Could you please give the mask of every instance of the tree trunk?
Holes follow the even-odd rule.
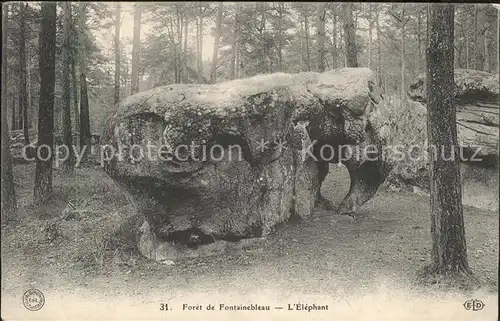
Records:
[[[343,56],[343,67],[347,67],[347,54],[346,50],[345,41],[344,29],[342,26],[339,31],[339,38],[340,36],[339,43],[343,44],[341,45]]]
[[[278,5],[279,12],[278,13],[278,70],[279,72],[283,71],[283,52],[282,54],[283,48],[283,28],[282,23],[283,25],[283,19],[284,3],[279,2]]]
[[[29,126],[28,115],[28,101],[27,86],[26,63],[26,11],[28,4],[19,3],[20,7],[20,22],[19,55],[19,64],[20,78],[19,109],[22,110],[22,125],[24,137],[24,144],[27,145],[30,143],[28,130]]]
[[[260,26],[261,27],[257,28],[259,33],[260,51],[260,64],[258,72],[261,73],[271,72],[270,70],[270,66],[267,60],[268,52],[267,43],[266,45],[265,37],[266,15],[265,16],[266,9],[266,5],[263,1],[262,3],[258,2],[259,3],[255,3],[256,13],[260,11],[261,18],[260,22]]]
[[[489,72],[490,72],[490,61],[488,43],[488,29],[485,29],[484,34],[483,40],[484,52],[484,71]]]
[[[10,138],[7,115],[8,92],[7,87],[8,82],[7,71],[7,55],[2,53],[1,100],[1,153],[1,219],[4,223],[14,213],[17,207],[17,200],[15,192],[14,185],[10,146]],[[2,43],[7,44],[7,35],[8,5],[2,5]],[[15,121],[15,113],[13,113],[13,118]]]
[[[210,76],[210,80],[212,84],[216,82],[216,76],[217,64],[219,48],[219,44],[221,29],[222,16],[223,8],[223,2],[219,2],[218,5],[217,17],[216,22],[216,26],[214,38],[215,39],[214,44],[213,52],[211,69]]]
[[[137,93],[139,90],[139,66],[140,44],[141,20],[141,14],[142,8],[141,3],[135,3],[134,14],[134,25],[133,38],[132,59],[132,63],[131,86],[131,94]]]
[[[179,9],[180,4],[176,4],[176,18],[177,22],[176,26],[177,32],[176,58],[176,62],[177,78],[175,82],[175,83],[180,84],[182,79],[182,56],[181,58],[182,52],[182,15]]]
[[[429,16],[429,43],[427,49],[427,91],[428,95],[427,116],[427,130],[429,145],[430,179],[431,230],[433,245],[431,255],[431,262],[428,273],[443,276],[454,276],[458,274],[470,274],[467,258],[467,252],[462,208],[460,171],[457,145],[456,111],[453,94],[454,88],[454,39],[454,4],[431,4]]]
[[[78,28],[79,54],[80,87],[80,148],[84,154],[81,162],[86,162],[90,147],[90,140],[91,136],[90,125],[89,106],[87,85],[86,72],[86,56],[85,35],[86,13],[86,3],[80,2],[79,7]]]
[[[40,88],[39,105],[38,147],[45,145],[48,147],[40,149],[40,157],[37,157],[35,178],[34,197],[35,203],[45,203],[52,197],[52,165],[53,153],[51,152],[53,148],[54,112],[55,67],[56,37],[56,2],[43,2],[41,5],[41,25],[39,47]]]
[[[182,69],[183,83],[188,83],[188,78],[187,67],[188,59],[187,61],[188,55],[188,18],[187,15],[184,19],[184,33],[183,31],[184,42],[182,58]]]
[[[425,44],[426,48],[428,47],[429,43],[429,28],[430,10],[430,3],[427,3],[426,6],[426,35]]]
[[[325,72],[325,50],[324,46],[325,40],[325,26],[326,4],[328,3],[322,2],[318,2],[317,5],[317,16],[316,14],[317,22],[316,44],[317,46],[317,68],[318,72]]]
[[[470,28],[469,23],[467,23],[467,19],[464,23],[466,23],[467,27],[465,32],[466,48],[466,69],[469,69],[470,67]]]
[[[303,72],[304,70],[304,30],[302,21],[300,21],[300,71]]]
[[[478,22],[478,11],[477,4],[474,4],[474,37],[473,56],[473,66],[474,70],[478,70],[479,68],[479,60],[478,49],[479,51],[478,42],[478,32],[477,28]]]
[[[71,78],[72,86],[73,102],[74,124],[75,122],[74,129],[75,132],[79,132],[80,121],[79,108],[79,100],[78,87],[79,87],[76,69],[76,66],[78,58],[78,48],[77,51],[76,56],[75,54],[71,55]]]
[[[23,105],[20,93],[18,96],[18,111],[17,109],[18,114],[17,121],[18,121],[17,128],[19,129],[23,129]],[[19,87],[21,87],[21,82],[20,79],[17,83]],[[19,88],[18,87],[18,91],[22,90]]]
[[[203,83],[204,76],[205,76],[203,64],[203,58],[202,54],[203,50],[203,14],[201,8],[201,4],[199,4],[200,8],[199,29],[199,58],[198,77],[198,81],[199,83]]]
[[[231,54],[231,64],[230,75],[230,79],[235,79],[236,71],[236,57],[238,49],[238,24],[239,10],[241,5],[240,3],[236,3],[235,13],[235,17],[233,23],[233,32]]]
[[[497,7],[497,51],[496,55],[497,59],[497,74],[500,74],[500,8]]]
[[[337,31],[337,20],[336,22],[337,17],[335,13],[336,12],[332,12],[332,21],[333,25],[332,32],[333,33],[332,42],[333,49],[332,54],[332,68],[335,69],[338,67],[338,58]]]
[[[13,92],[11,95],[12,98],[11,103],[12,101],[11,108],[11,115],[12,113],[11,122],[11,128],[12,130],[16,130],[17,129],[17,125],[16,108],[16,102],[15,95]]]
[[[456,69],[460,68],[459,58],[460,56],[458,48],[458,28],[455,27],[454,30],[454,68]],[[456,13],[455,11],[455,15],[456,17]],[[454,20],[456,18],[455,16]]]
[[[406,25],[405,18],[405,3],[402,3],[401,20],[401,31],[402,35],[401,40],[401,50],[400,55],[401,65],[401,85],[400,98],[401,102],[403,102],[406,96],[406,91],[405,74],[406,70],[405,61],[405,49],[406,44],[405,33],[405,23]]]
[[[371,69],[372,63],[372,31],[373,27],[372,14],[372,4],[370,1],[369,6],[368,12],[369,16],[369,33],[368,56],[368,68]]]
[[[125,63],[124,61],[125,67],[125,72],[123,76],[120,77],[123,77],[124,91],[124,92],[128,92],[129,90],[129,61],[125,59]]]
[[[30,116],[29,119],[30,119],[28,123],[29,124],[29,128],[34,128],[35,126],[35,121],[37,120],[34,116],[35,114],[32,93],[33,88],[32,85],[32,64],[31,55],[28,46],[26,56],[27,54],[27,66],[26,70],[27,80],[27,103],[29,111]]]
[[[418,73],[420,73],[421,67],[421,58],[422,54],[421,45],[421,23],[422,25],[421,11],[420,6],[418,10],[417,21],[417,69]]]
[[[240,70],[239,71],[239,66],[240,60],[239,62],[240,51],[238,47],[235,53],[235,78],[239,78]]]
[[[179,73],[178,66],[178,58],[179,54],[178,53],[179,49],[175,37],[179,32],[179,28],[178,27],[180,20],[178,11],[178,7],[176,5],[176,31],[174,34],[174,29],[172,20],[170,18],[169,21],[169,25],[170,27],[169,34],[171,34],[171,41],[174,48],[173,58],[174,72],[174,83],[177,84],[178,82],[178,77]]]
[[[199,33],[200,29],[199,16],[197,16],[195,17],[196,27],[196,64],[197,78],[197,82],[200,83],[200,71],[201,73],[200,64],[200,35]]]
[[[347,67],[358,67],[357,56],[357,52],[355,38],[355,32],[352,14],[352,3],[344,3],[344,33],[346,52],[346,61]]]
[[[71,15],[71,2],[63,2],[63,37],[62,60],[63,65],[62,68],[62,95],[63,109],[62,107],[63,119],[62,125],[63,133],[63,143],[67,148],[68,156],[63,164],[63,168],[70,171],[73,170],[74,159],[73,154],[73,150],[71,116],[71,90],[70,86],[71,52],[71,35],[70,31],[72,18]]]
[[[120,36],[121,14],[121,3],[117,1],[115,9],[115,35],[114,39],[115,59],[114,85],[114,104],[117,104],[120,100],[120,71],[121,67],[120,56]]]
[[[306,58],[306,62],[307,71],[311,71],[310,60],[310,55],[309,36],[309,29],[308,14],[307,10],[304,10],[304,20],[305,36],[305,40]]]

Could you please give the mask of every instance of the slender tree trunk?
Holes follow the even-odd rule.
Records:
[[[18,119],[17,129],[23,129],[23,106],[22,108],[21,103],[20,99],[19,99],[18,108],[18,114],[17,121]],[[19,98],[20,98],[21,97],[17,97]]]
[[[279,12],[278,13],[278,70],[280,73],[283,69],[283,57],[282,53],[283,49],[283,29],[282,25],[283,23],[283,19],[284,3],[279,2],[278,5]]]
[[[241,47],[238,53],[238,64],[239,68],[238,72],[239,78],[245,78],[246,73],[245,71],[244,60],[241,51]]]
[[[305,35],[305,39],[306,59],[306,63],[307,71],[311,71],[310,58],[310,49],[309,42],[310,44],[309,37],[309,29],[308,14],[307,10],[304,10],[304,19]]]
[[[325,40],[325,26],[326,4],[328,3],[322,2],[318,2],[317,5],[317,15],[316,13],[317,23],[316,41],[317,49],[317,68],[318,72],[324,72],[325,68],[325,50],[324,46]]]
[[[372,4],[370,1],[369,6],[369,10],[368,8],[369,14],[369,37],[368,52],[369,50],[368,57],[368,68],[371,69],[372,63],[372,31],[373,27],[372,14]]]
[[[260,28],[258,28],[260,45],[260,65],[259,72],[262,73],[271,72],[270,65],[267,60],[268,54],[268,50],[267,45],[265,39],[266,15],[266,2],[260,2],[255,4],[256,8],[256,12],[260,10],[261,17],[260,24]]]
[[[430,8],[430,3],[427,3],[426,6],[426,34],[425,45],[427,49],[429,42],[429,26]]]
[[[458,69],[460,66],[459,58],[460,56],[458,48],[458,28],[455,27],[454,30],[454,68]],[[456,17],[456,11],[455,13],[455,17],[454,20]]]
[[[221,29],[222,16],[223,8],[223,2],[219,2],[218,5],[216,24],[214,47],[213,52],[211,69],[210,76],[210,80],[212,84],[216,82],[216,76],[217,64],[219,48],[219,44]]]
[[[199,29],[199,70],[198,75],[199,79],[199,83],[203,83],[204,75],[205,75],[204,71],[203,62],[203,58],[202,54],[203,50],[203,14],[201,8],[201,4],[199,4],[200,8]]]
[[[176,53],[176,57],[175,61],[176,65],[175,67],[177,71],[177,78],[175,82],[177,84],[181,83],[182,77],[181,63],[182,41],[182,18],[181,13],[179,9],[180,4],[176,4],[176,18],[177,22],[176,24],[177,38]]]
[[[402,3],[401,20],[401,31],[402,35],[401,40],[401,53],[400,51],[401,58],[400,56],[401,64],[401,85],[400,98],[401,102],[403,102],[406,96],[406,91],[405,72],[406,74],[405,57],[406,53],[405,52],[406,46],[405,31],[406,33],[405,24],[406,24],[405,19],[405,3]]]
[[[347,67],[347,53],[345,43],[345,38],[344,29],[342,26],[339,31],[339,35],[340,39],[339,43],[343,44],[341,45],[343,56],[343,67]]]
[[[489,72],[490,72],[490,61],[488,43],[488,29],[485,29],[484,34],[483,40],[484,52],[484,71]]]
[[[196,23],[196,64],[197,78],[197,82],[200,83],[200,71],[201,73],[200,64],[200,41],[199,43],[200,37],[200,32],[199,34],[200,28],[199,18],[197,15],[195,19]]]
[[[479,57],[478,52],[479,48],[478,43],[478,26],[477,28],[478,20],[478,11],[477,4],[474,4],[474,37],[473,56],[473,66],[474,70],[478,70],[479,68]]]
[[[48,148],[40,148],[40,157],[37,157],[35,178],[34,195],[35,203],[45,203],[52,197],[52,165],[53,153],[52,153],[54,138],[54,100],[55,78],[56,27],[56,2],[43,2],[41,5],[41,25],[39,47],[40,89],[39,104],[38,147],[46,145]]]
[[[73,170],[74,159],[73,150],[71,116],[71,89],[70,85],[71,53],[71,35],[70,31],[72,18],[71,13],[71,2],[63,2],[63,37],[62,60],[63,65],[62,68],[62,87],[63,117],[62,128],[63,126],[63,143],[67,148],[68,156],[63,165],[64,170]]]
[[[302,21],[300,21],[300,71],[303,72],[304,70],[304,30]]]
[[[184,42],[182,60],[182,67],[183,73],[182,71],[183,79],[183,83],[188,83],[188,78],[187,67],[188,59],[187,61],[188,55],[188,19],[187,15],[184,19],[184,33],[183,31]]]
[[[500,8],[497,8],[497,51],[496,55],[497,59],[497,74],[500,74]]]
[[[179,50],[177,42],[176,36],[179,32],[179,28],[178,26],[180,22],[180,19],[177,4],[176,7],[176,32],[174,33],[173,21],[169,20],[170,28],[169,33],[172,34],[171,39],[174,49],[174,62],[173,60],[174,68],[174,83],[177,84],[178,82],[178,77],[179,73],[178,66],[178,58],[179,54],[178,52]]]
[[[178,35],[178,61],[177,59],[178,65],[178,82],[179,84],[183,82],[184,77],[183,68],[183,30],[183,23],[184,21],[183,12],[179,11],[180,12],[179,17],[178,32],[177,37]]]
[[[16,112],[16,102],[15,95],[13,92],[11,95],[12,99],[11,110],[12,117],[11,118],[11,126],[12,130],[16,130],[18,123],[17,125]]]
[[[24,103],[22,102],[21,95],[18,96],[19,105],[17,111],[17,122],[18,120],[17,128],[19,129],[23,129],[23,112],[24,108],[23,107]],[[21,87],[20,83],[22,82],[18,81],[17,83],[19,87]],[[19,92],[21,89],[22,88],[19,88]]]
[[[86,72],[87,72],[86,61],[85,31],[86,17],[86,3],[80,2],[79,6],[78,27],[79,52],[80,90],[80,143],[81,153],[85,153],[81,162],[87,162],[90,146],[91,137],[89,107],[87,83]]]
[[[358,67],[357,56],[357,51],[355,39],[355,32],[352,14],[352,3],[344,3],[344,31],[345,39],[346,55],[346,59],[347,67]]]
[[[240,68],[240,51],[239,46],[236,51],[235,64],[235,74],[236,78],[239,78],[240,76],[241,71]]]
[[[429,20],[430,35],[427,50],[427,91],[428,95],[427,116],[427,131],[429,144],[430,162],[430,179],[431,231],[433,244],[431,254],[431,263],[427,273],[450,277],[459,274],[471,274],[468,263],[461,195],[460,171],[457,145],[456,112],[454,101],[454,50],[453,46],[454,24],[454,4],[431,4]]]
[[[2,222],[8,220],[15,211],[17,207],[17,200],[14,187],[14,181],[13,176],[11,155],[10,146],[10,138],[7,115],[8,92],[7,61],[7,56],[4,51],[2,55],[1,94],[1,178],[1,218]],[[2,5],[2,43],[7,44],[7,37],[8,5]],[[13,117],[15,120],[15,113],[13,113]]]
[[[121,66],[120,57],[121,53],[120,46],[120,36],[121,14],[121,5],[118,1],[115,8],[115,35],[114,39],[115,51],[115,62],[114,85],[114,104],[117,104],[120,100],[120,70]]]
[[[18,96],[18,115],[17,119],[18,123],[17,128],[19,129],[23,129],[23,106],[24,102],[23,104],[20,93]],[[21,84],[20,86],[21,81],[18,81],[17,83],[19,87],[18,90],[19,92],[21,89]]]
[[[466,47],[466,69],[469,69],[470,67],[470,26],[467,26],[465,33]],[[469,25],[469,22],[468,24],[466,19],[466,24]]]
[[[142,7],[141,3],[135,3],[134,12],[134,26],[133,37],[132,60],[132,64],[131,87],[131,94],[137,93],[139,90],[139,63],[140,47],[141,17]]]
[[[238,49],[238,19],[239,15],[240,3],[236,3],[235,14],[235,16],[232,27],[233,31],[231,54],[231,64],[230,75],[230,79],[235,79],[236,71],[236,57]]]
[[[27,53],[27,69],[26,67],[27,73],[26,71],[27,77],[27,105],[30,112],[28,113],[31,115],[30,120],[28,123],[29,124],[29,128],[33,128],[35,119],[33,110],[32,91],[32,84],[31,77],[32,73],[31,56],[28,48]]]
[[[124,86],[124,92],[128,92],[129,90],[129,69],[129,61],[127,60],[126,59],[124,63],[125,65],[125,72],[123,76],[120,76],[124,78],[123,80]]]
[[[333,25],[332,30],[333,35],[332,40],[333,49],[332,54],[332,68],[335,69],[338,67],[338,54],[337,35],[337,17],[335,13],[336,12],[332,12],[332,21]]]
[[[78,47],[76,50],[76,54],[71,55],[71,75],[72,87],[73,101],[73,105],[74,121],[75,125],[74,127],[74,131],[78,133],[79,131],[80,122],[79,107],[79,97],[78,90],[79,86],[78,81],[76,69],[76,66],[78,58]]]
[[[20,9],[20,27],[19,50],[19,73],[20,79],[19,83],[20,87],[19,100],[19,109],[22,110],[22,125],[24,137],[24,144],[27,145],[30,143],[28,129],[29,125],[28,116],[28,101],[26,71],[26,11],[28,4],[23,3],[19,3]]]
[[[419,7],[418,11],[417,20],[417,66],[417,70],[420,74],[421,66],[421,58],[422,54],[421,45],[421,27],[422,21],[421,14],[421,10]]]

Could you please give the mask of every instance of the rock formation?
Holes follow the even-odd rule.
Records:
[[[138,93],[123,100],[102,135],[106,160],[105,171],[125,190],[138,213],[144,215],[145,223],[139,249],[147,256],[159,259],[157,249],[162,248],[162,259],[179,256],[179,248],[197,247],[211,243],[233,241],[264,236],[292,217],[305,217],[311,214],[316,204],[326,202],[319,193],[322,182],[328,172],[328,163],[342,161],[348,169],[351,177],[351,188],[338,209],[342,213],[350,213],[372,197],[389,172],[387,164],[379,160],[366,160],[362,152],[348,158],[349,151],[344,149],[339,159],[339,146],[348,146],[353,149],[370,145],[381,147],[385,140],[378,129],[383,126],[383,100],[374,85],[374,74],[366,68],[345,68],[323,73],[273,74],[209,85],[180,84],[160,87]],[[372,157],[378,154],[376,149],[371,151]]]
[[[498,210],[498,167],[499,119],[499,76],[481,71],[461,69],[455,69],[455,102],[457,110],[456,118],[459,149],[458,154],[462,162],[461,167],[461,174],[464,193],[463,198],[465,204],[491,209]],[[391,145],[401,144],[407,146],[421,146],[414,149],[415,155],[412,159],[407,157],[402,161],[394,163],[393,170],[387,180],[388,184],[403,186],[413,186],[428,192],[427,126],[425,74],[421,74],[410,86],[407,93],[410,100],[403,103],[387,103],[391,110],[387,113],[390,117],[388,123],[390,141]],[[487,194],[486,200],[481,199]]]
[[[457,112],[457,119],[458,139],[461,146],[473,148],[480,147],[479,152],[480,156],[498,155],[498,149],[499,135],[498,131],[499,123],[499,75],[492,74],[482,71],[463,69],[455,69],[455,83],[456,87],[454,95]],[[426,97],[425,74],[422,74],[409,86],[408,93],[409,99],[426,104]]]

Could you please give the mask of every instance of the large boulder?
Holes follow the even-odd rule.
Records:
[[[455,69],[455,90],[454,95],[457,112],[456,118],[458,142],[460,150],[461,172],[464,193],[463,198],[466,204],[490,209],[498,210],[498,177],[497,173],[498,169],[499,115],[499,88],[498,75],[480,71],[460,69]],[[429,186],[427,143],[427,119],[425,74],[418,76],[410,86],[407,93],[410,100],[402,103],[389,102],[385,105],[390,107],[388,122],[390,145],[416,146],[413,157],[406,157],[402,161],[394,162],[390,176],[387,180],[387,184],[399,187],[408,186],[417,187],[419,191],[428,192]],[[486,200],[479,200],[479,195],[483,196],[487,195]]]
[[[485,157],[498,156],[498,150],[499,134],[498,130],[499,122],[499,75],[481,71],[465,69],[455,69],[455,89],[454,94],[457,111],[457,122],[458,138],[459,144],[472,154],[474,149],[479,151],[478,155]],[[409,87],[408,92],[408,97],[412,100],[425,104],[426,102],[426,93],[425,74],[421,74]]]
[[[348,150],[339,158],[339,146],[361,147],[368,145],[381,146],[384,142],[377,130],[380,121],[379,108],[383,106],[383,100],[374,85],[372,70],[362,68],[345,68],[323,73],[273,74],[209,85],[180,84],[160,87],[132,95],[121,102],[103,134],[103,139],[106,162],[105,171],[124,189],[138,213],[144,215],[146,222],[142,229],[148,233],[139,247],[146,256],[158,258],[157,249],[162,248],[162,258],[176,257],[189,247],[200,247],[204,244],[264,236],[292,217],[305,217],[311,214],[316,204],[326,202],[319,193],[322,182],[328,172],[328,163],[343,161],[351,174],[351,188],[339,207],[340,213],[351,213],[373,196],[390,169],[381,161],[368,161],[362,157],[347,157]]]

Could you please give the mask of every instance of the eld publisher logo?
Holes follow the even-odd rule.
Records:
[[[483,309],[485,305],[481,300],[475,299],[470,299],[472,300],[467,300],[463,305],[466,310],[479,311]]]

